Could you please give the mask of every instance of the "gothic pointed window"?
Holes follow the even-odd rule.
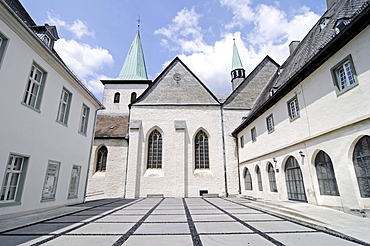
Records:
[[[96,165],[96,172],[101,171],[105,171],[106,169],[107,157],[108,151],[106,147],[104,146],[102,146],[98,151]]]
[[[326,195],[339,196],[339,193],[336,180],[334,171],[331,159],[324,151],[320,151],[317,155],[315,159],[315,165],[319,186],[321,196],[322,195]]]
[[[244,180],[245,190],[252,190],[252,180],[251,175],[248,169],[249,168],[246,168],[244,174]]]
[[[363,136],[356,145],[354,150],[353,157],[353,162],[357,179],[361,197],[369,198],[370,196],[370,136]]]
[[[269,163],[268,168],[268,173],[270,189],[271,192],[277,192],[276,180],[275,171],[271,163]]]
[[[259,191],[263,191],[262,179],[261,172],[259,166],[257,166],[256,171],[257,175],[258,187]]]
[[[114,96],[114,103],[119,103],[120,101],[120,93],[118,92],[116,92]]]
[[[153,130],[149,136],[148,143],[148,149],[147,164],[147,168],[150,169],[158,169],[162,168],[162,137],[159,131],[157,130]]]
[[[195,169],[209,169],[209,147],[208,138],[207,134],[204,131],[200,130],[197,134],[195,138]]]
[[[134,93],[131,93],[131,97],[130,102],[131,104],[135,102],[137,97],[137,93],[136,92],[132,92]]]

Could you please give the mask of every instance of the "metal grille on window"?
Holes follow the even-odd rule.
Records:
[[[269,133],[270,132],[274,131],[274,126],[273,117],[272,115],[270,116],[266,119],[267,123],[267,127]]]
[[[290,156],[287,161],[285,168],[286,186],[287,184],[288,197],[290,200],[294,200],[307,202],[304,185],[303,178],[301,170],[297,161],[294,157]]]
[[[271,192],[277,192],[277,188],[276,181],[275,171],[271,163],[269,163],[268,169],[268,173],[270,189]]]
[[[204,131],[200,130],[197,134],[195,138],[195,168],[198,169],[209,169],[209,154],[208,137]]]
[[[356,145],[354,150],[353,157],[353,161],[361,197],[364,197],[369,198],[370,196],[370,136],[363,136]]]
[[[322,195],[326,195],[339,196],[339,192],[331,159],[324,151],[320,151],[317,155],[315,161],[315,165],[319,186],[321,196]]]
[[[252,180],[251,175],[248,169],[245,169],[244,178],[245,186],[245,190],[252,190]]]
[[[158,130],[154,130],[150,135],[148,141],[148,153],[147,168],[159,169],[162,168],[162,138],[160,133]]]
[[[298,113],[299,109],[298,108],[297,99],[292,100],[289,104],[290,106],[290,108],[291,118],[293,119],[297,117],[298,117]]]
[[[257,166],[256,172],[257,174],[258,187],[259,191],[263,191],[262,179],[261,174],[260,168]]]
[[[97,162],[96,167],[96,171],[105,171],[106,169],[107,157],[108,151],[106,147],[104,146],[102,146],[98,151]]]

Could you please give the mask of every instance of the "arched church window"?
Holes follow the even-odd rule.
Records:
[[[120,93],[118,92],[116,92],[114,96],[114,103],[119,103],[120,101]]]
[[[320,151],[317,155],[315,159],[315,165],[319,186],[321,196],[322,195],[326,195],[339,196],[339,193],[336,180],[334,171],[331,159],[324,151]]]
[[[196,134],[195,141],[195,169],[209,169],[209,149],[208,138],[207,134],[203,131],[201,130]]]
[[[293,200],[307,202],[302,172],[298,163],[296,159],[292,156],[291,156],[287,159],[285,167],[285,175],[288,194],[288,198],[289,200]]]
[[[360,191],[361,197],[370,197],[370,136],[363,136],[358,142],[355,147],[353,155],[353,161],[358,184]]]
[[[268,168],[268,173],[270,189],[271,192],[277,192],[277,188],[276,181],[275,171],[271,163],[269,163]]]
[[[263,191],[262,179],[261,172],[259,166],[257,166],[256,169],[257,176],[258,186],[259,191]]]
[[[155,169],[159,169],[162,168],[162,138],[160,132],[157,130],[153,130],[149,136],[148,143],[148,151],[147,164],[147,168]]]
[[[130,104],[131,102],[131,104],[135,102],[136,100],[137,95],[136,92],[132,92],[131,95]]]
[[[252,180],[251,175],[248,169],[249,168],[246,168],[244,174],[244,178],[245,190],[252,190]]]
[[[97,157],[96,166],[96,171],[105,171],[106,169],[107,157],[108,151],[106,147],[104,146],[103,146],[99,148]]]

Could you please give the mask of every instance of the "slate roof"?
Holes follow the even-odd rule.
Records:
[[[97,116],[97,117],[95,133],[95,138],[124,138],[128,133],[128,115],[103,115],[101,114]]]
[[[338,0],[331,8],[327,10],[302,41],[286,61],[281,66],[279,72],[273,79],[268,82],[266,87],[261,93],[250,113],[242,123],[234,130],[233,135],[237,134],[272,106],[319,67],[335,53],[351,40],[352,38],[369,25],[370,20],[369,16],[370,6],[370,0]],[[350,22],[342,31],[335,35],[334,27],[337,21],[343,18]],[[329,18],[328,24],[321,30],[319,23],[322,18]],[[277,91],[270,97],[270,88],[273,88]]]
[[[36,24],[28,13],[24,8],[21,3],[17,0],[5,0],[5,1],[12,10],[21,18],[24,23],[31,27],[32,26],[36,26]]]
[[[133,106],[148,105],[221,105],[215,96],[192,72],[177,56],[163,71],[143,93],[138,97]],[[178,80],[174,79],[174,75],[179,75],[182,77]]]

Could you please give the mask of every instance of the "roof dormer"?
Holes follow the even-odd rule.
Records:
[[[46,46],[47,46],[51,49],[53,49],[55,41],[57,41],[59,38],[57,31],[56,26],[50,26],[47,24],[44,25],[46,26],[33,26],[32,28]]]

